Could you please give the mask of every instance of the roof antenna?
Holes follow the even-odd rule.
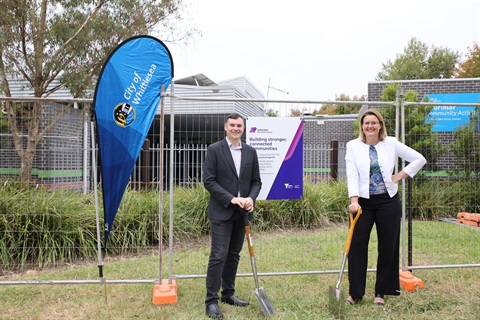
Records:
[[[266,100],[268,100],[269,92],[270,89],[281,92],[287,94],[289,94],[289,92],[283,90],[270,86],[270,77],[269,80],[267,90]]]

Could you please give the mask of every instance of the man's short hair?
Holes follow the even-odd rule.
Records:
[[[241,118],[239,119],[245,120],[240,114],[236,113],[232,113],[228,115],[225,121],[225,123],[227,123],[229,119],[233,119],[235,120]]]

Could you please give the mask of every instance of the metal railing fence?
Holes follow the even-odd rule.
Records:
[[[213,99],[170,97],[173,102],[179,101],[205,104],[210,103],[212,107],[221,102],[256,102],[264,104],[265,108],[279,111],[280,115],[287,116],[294,111],[303,118],[306,124],[304,135],[304,176],[313,183],[328,183],[331,172],[331,161],[332,141],[338,141],[337,167],[340,181],[344,176],[344,161],[345,143],[358,135],[355,129],[356,114],[346,117],[322,115],[313,115],[325,104],[345,104],[379,108],[385,111],[385,119],[389,133],[404,141],[421,142],[418,146],[429,161],[429,166],[413,179],[414,207],[408,207],[408,192],[402,183],[402,198],[406,217],[403,224],[403,234],[407,234],[409,210],[417,218],[417,223],[428,222],[431,235],[442,234],[445,241],[445,253],[454,249],[457,253],[455,261],[446,261],[441,254],[433,255],[428,252],[428,239],[416,236],[415,229],[411,239],[409,269],[417,269],[451,267],[480,267],[480,254],[478,250],[472,252],[471,248],[460,248],[453,242],[448,242],[448,238],[463,237],[473,245],[480,240],[480,230],[457,223],[456,218],[460,211],[471,212],[480,211],[480,199],[478,195],[480,179],[475,169],[479,159],[475,155],[475,145],[463,145],[463,153],[457,152],[455,143],[460,139],[479,142],[479,132],[474,130],[472,137],[458,135],[454,132],[432,132],[431,127],[425,120],[434,106],[463,106],[478,107],[478,104],[447,103],[408,103],[400,99],[395,102],[323,101],[291,101],[240,99],[226,99],[220,102]],[[32,175],[39,185],[54,191],[71,187],[88,194],[91,188],[89,128],[91,116],[87,108],[75,109],[52,128],[56,132],[44,136],[36,153]],[[184,143],[176,141],[173,146],[166,140],[163,157],[168,160],[173,151],[174,168],[169,167],[165,160],[164,190],[168,190],[171,173],[175,184],[188,187],[201,181],[203,164],[207,143]],[[293,264],[287,269],[270,264],[272,257],[268,256],[268,234],[258,233],[256,245],[263,275],[280,276],[287,275],[333,273],[339,272],[324,266],[327,260],[321,248],[314,252],[308,251],[318,263],[318,268],[306,270],[301,268],[304,255],[297,256],[298,264]],[[148,136],[151,140],[142,151],[131,177],[131,188],[138,188],[158,181],[159,172],[158,163],[160,146],[156,141],[161,133],[153,132]],[[20,173],[18,156],[10,139],[9,128],[3,115],[0,119],[0,153],[2,160],[0,167],[0,177],[4,183]],[[179,123],[174,129],[186,142],[197,139],[195,135],[218,136],[218,129],[209,128],[189,130],[191,114],[175,114],[175,123]],[[190,273],[176,274],[176,278],[194,278],[203,277],[208,257],[198,256],[195,263],[189,266]],[[342,251],[343,244],[322,238],[322,229],[309,231],[314,234],[311,241],[322,242],[322,246]],[[64,101],[46,100],[44,108],[57,113],[63,111]],[[298,234],[289,237],[290,252],[302,252],[305,248],[297,248],[297,238],[309,238],[308,234]],[[140,279],[133,274],[130,280],[108,280],[109,282],[134,283],[151,282],[151,279]],[[0,284],[25,284],[46,283],[42,280],[25,282],[0,280]],[[239,271],[241,276],[247,275],[248,265],[241,264]],[[420,255],[427,264],[417,266],[415,257]],[[97,280],[71,280],[76,283],[96,283]],[[402,250],[403,260],[408,253],[405,246]],[[61,237],[68,233],[64,230],[57,230]],[[147,246],[139,249],[148,251],[156,248]],[[221,109],[219,117],[231,110]],[[469,188],[461,185],[471,185],[472,181],[476,188]],[[9,199],[4,200],[8,212]],[[90,101],[79,100],[87,106]],[[467,168],[472,168],[473,172],[466,173]],[[0,102],[13,100],[0,98]],[[369,271],[374,271],[373,266],[369,266]]]

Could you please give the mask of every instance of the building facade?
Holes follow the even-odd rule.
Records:
[[[381,101],[382,92],[388,85],[397,84],[404,93],[410,90],[416,91],[418,95],[417,102],[427,101],[428,96],[428,102],[461,103],[480,103],[480,78],[460,78],[458,79],[438,79],[416,80],[382,81],[368,82],[368,101]],[[438,139],[447,150],[449,145],[455,141],[454,134],[455,130],[468,122],[470,113],[475,111],[473,106],[434,106],[431,112],[428,119],[436,122],[432,129],[438,136]],[[439,158],[436,164],[439,168],[447,170],[453,169],[458,160],[451,151],[447,151],[444,155]],[[412,112],[407,107],[406,112]]]
[[[148,135],[136,169],[148,167],[151,174],[133,171],[132,180],[158,181],[158,170],[159,156],[150,155],[159,151],[160,142],[163,140],[166,153],[164,159],[168,159],[168,152],[174,152],[175,163],[174,174],[176,183],[201,180],[202,165],[207,146],[225,136],[223,127],[226,116],[233,112],[239,113],[246,118],[251,117],[264,117],[266,113],[266,103],[263,95],[247,77],[241,76],[216,83],[201,73],[193,76],[176,80],[168,91],[163,104],[158,107],[155,118]],[[90,125],[93,120],[87,104],[74,104],[66,109],[65,113],[39,143],[36,153],[32,178],[39,184],[47,186],[52,185],[61,186],[61,188],[84,189],[91,187],[89,167],[91,163]],[[304,131],[304,172],[314,180],[326,178],[331,174],[332,164],[337,166],[339,176],[344,175],[344,155],[346,142],[356,137],[354,123],[358,118],[358,114],[346,115],[326,115],[312,116],[306,114],[302,116],[305,122]],[[414,90],[418,93],[418,102],[426,96],[451,95],[455,98],[465,94],[480,95],[480,79],[442,79],[436,80],[392,81],[368,82],[368,100],[363,108],[368,107],[368,101],[380,101],[383,90],[391,83],[399,84],[403,91]],[[7,179],[19,174],[20,162],[12,143],[10,133],[1,131],[0,136],[0,156],[2,160],[0,164],[0,177]],[[41,129],[46,127],[69,103],[45,102],[42,107]],[[14,82],[12,86],[12,97],[32,97],[32,92],[21,82]],[[452,131],[444,132],[438,131],[438,138],[446,145],[454,140]],[[439,164],[446,168],[456,160],[450,151],[439,160]],[[67,90],[60,90],[51,97],[70,99],[72,98]],[[169,162],[165,160],[163,172],[169,172]],[[337,154],[332,157],[332,146],[337,146]],[[172,147],[170,136],[174,131]],[[160,129],[163,121],[163,133]],[[171,128],[173,114],[173,128]]]

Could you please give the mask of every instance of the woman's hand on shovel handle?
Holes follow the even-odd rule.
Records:
[[[355,196],[350,198],[351,202],[349,206],[349,211],[355,213],[356,211],[357,213],[360,208],[360,206],[358,202],[358,197]]]

